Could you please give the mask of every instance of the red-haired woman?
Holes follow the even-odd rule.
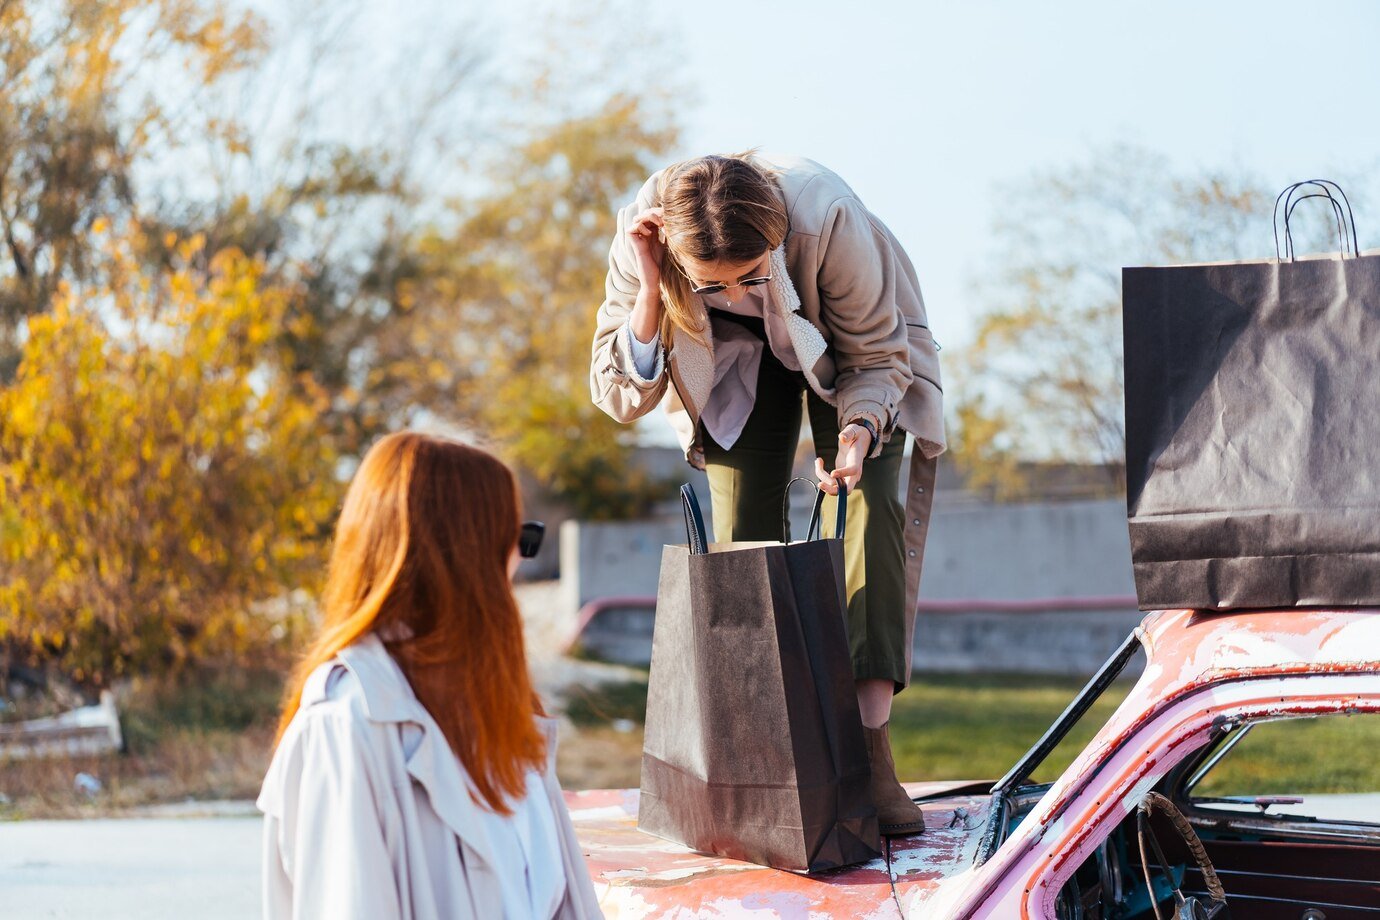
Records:
[[[323,599],[322,629],[289,684],[275,753],[257,804],[265,814],[265,916],[352,918],[584,918],[601,916],[554,773],[554,722],[545,718],[529,679],[519,614],[510,585],[524,531],[515,479],[504,465],[478,448],[406,431],[386,437],[371,448],[351,483],[337,527]]]

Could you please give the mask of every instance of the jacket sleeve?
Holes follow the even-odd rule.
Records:
[[[659,404],[666,391],[668,380],[660,347],[651,378],[639,374],[633,358],[628,320],[641,288],[634,250],[626,234],[632,218],[653,204],[657,176],[653,175],[643,187],[634,201],[618,211],[615,234],[610,247],[608,272],[605,285],[605,299],[597,313],[590,372],[591,397],[595,405],[617,421],[627,423],[647,414]]]
[[[820,264],[818,276],[822,317],[832,333],[837,371],[838,419],[841,427],[859,416],[873,421],[880,435],[871,455],[876,456],[895,428],[900,400],[912,381],[906,323],[896,302],[899,266],[891,235],[857,198],[842,197],[831,205],[820,236]]]
[[[662,371],[662,350],[660,346],[660,336],[659,332],[655,334],[650,342],[644,343],[640,341],[628,326],[631,337],[629,341],[630,350],[638,377],[648,381],[656,379]]]
[[[268,777],[277,792],[259,800],[270,805],[264,809],[264,903],[266,919],[328,917],[344,920],[388,920],[402,917],[401,901],[376,796],[383,792],[366,728],[343,712],[303,717],[300,730],[285,737]]]

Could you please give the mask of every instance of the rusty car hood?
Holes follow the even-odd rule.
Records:
[[[881,920],[920,915],[914,908],[930,900],[950,879],[971,869],[988,804],[986,795],[976,795],[974,783],[905,783],[912,796],[928,798],[921,803],[928,828],[922,835],[896,839],[882,857],[860,865],[809,876],[695,852],[637,829],[638,789],[566,792],[566,799],[604,914],[616,920],[707,916],[721,918],[770,916],[852,918]]]

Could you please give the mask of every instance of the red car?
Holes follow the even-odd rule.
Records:
[[[884,859],[811,877],[695,853],[636,830],[637,790],[570,793],[568,800],[605,913],[611,918],[1000,918],[1246,918],[1250,920],[1345,920],[1380,917],[1380,745],[1380,610],[1168,611],[1149,615],[1027,754],[998,783],[911,783],[929,827],[922,836],[895,840]],[[1144,668],[1127,697],[1063,774],[1050,784],[1031,780],[1041,762],[1123,671]],[[1269,775],[1250,769],[1265,754],[1295,758],[1354,794],[1259,794]]]

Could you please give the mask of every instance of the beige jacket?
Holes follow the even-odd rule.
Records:
[[[257,803],[264,814],[264,918],[319,918],[374,920],[486,920],[504,916],[496,866],[463,769],[437,725],[412,692],[404,673],[372,633],[344,650],[308,677],[299,710],[275,753]],[[588,920],[602,916],[555,774],[555,720],[542,719],[548,742],[546,787],[561,839],[566,896],[556,916],[568,920]],[[328,694],[328,678],[335,669],[343,672]]]
[[[925,458],[935,457],[945,449],[939,362],[913,266],[895,237],[863,204],[840,177],[811,160],[759,154],[752,161],[776,174],[790,224],[783,250],[774,255],[768,307],[784,313],[793,345],[812,390],[836,408],[841,426],[861,416],[875,420],[880,433],[874,456],[897,427],[912,434]],[[647,180],[634,201],[620,211],[610,252],[605,301],[598,311],[591,366],[591,389],[594,402],[617,421],[632,422],[662,402],[690,463],[700,469],[705,464],[697,436],[699,415],[712,387],[714,362],[712,336],[708,349],[686,336],[677,337],[665,359],[669,371],[644,381],[635,371],[626,326],[640,288],[635,254],[626,232],[634,215],[658,205],[659,172]]]

